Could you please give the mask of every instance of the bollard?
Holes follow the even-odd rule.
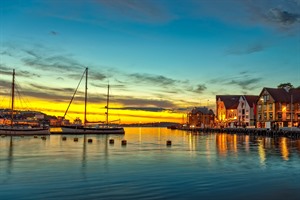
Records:
[[[66,137],[62,137],[62,140],[65,141],[68,139]]]
[[[78,142],[78,138],[74,138],[74,142]]]
[[[114,144],[114,139],[110,139],[109,142],[110,144]]]
[[[42,140],[46,140],[46,137],[44,136],[41,137]]]
[[[92,139],[88,139],[88,143],[92,143],[94,141]]]
[[[122,140],[121,144],[124,145],[128,144],[127,143],[127,141],[126,140]]]
[[[36,135],[34,135],[34,138],[38,138],[38,136]]]
[[[168,140],[166,143],[167,146],[171,146],[172,144],[171,140]]]

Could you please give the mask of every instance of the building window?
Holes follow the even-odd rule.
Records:
[[[262,108],[261,106],[263,105],[259,104],[258,107],[258,111],[260,112]]]
[[[300,111],[300,103],[298,103],[297,106],[297,110]]]
[[[300,112],[297,116],[297,119],[300,120]]]
[[[261,121],[262,117],[261,118],[261,114],[258,114],[258,120]]]
[[[271,102],[269,105],[269,110],[273,110],[273,104]]]
[[[289,111],[290,111],[290,104],[287,104],[286,106],[286,110]]]
[[[289,120],[291,119],[291,114],[289,113],[286,114],[286,119]]]
[[[264,115],[264,120],[267,120],[267,113],[263,113]]]
[[[269,120],[273,120],[273,113],[271,111],[269,114]]]
[[[278,114],[278,119],[280,119],[281,121],[282,117],[282,113],[278,113],[277,116]]]
[[[278,110],[282,110],[282,105],[279,101],[278,106]]]

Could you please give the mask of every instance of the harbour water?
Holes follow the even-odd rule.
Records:
[[[62,140],[63,135],[48,135],[45,140],[31,136],[23,137],[0,137],[0,200],[11,199],[300,199],[300,140],[292,140],[285,138],[252,137],[247,135],[243,135],[212,133],[191,133],[183,131],[163,128],[125,128],[125,135],[66,135],[66,141]],[[121,145],[121,140],[127,140],[127,145]],[[167,140],[171,140],[172,145],[166,146]],[[109,139],[114,139],[114,144],[109,144]],[[89,143],[87,139],[94,140]],[[76,136],[78,141],[73,141]]]

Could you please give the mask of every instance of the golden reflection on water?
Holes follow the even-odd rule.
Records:
[[[246,135],[244,140],[245,140],[244,144],[245,146],[245,150],[248,154],[249,150],[249,135]]]
[[[216,143],[218,151],[218,153],[222,156],[226,157],[228,152],[229,151],[235,153],[236,157],[238,154],[238,146],[237,148],[238,142],[238,136],[236,134],[232,135],[228,134],[217,134],[216,137]]]
[[[218,152],[220,155],[226,157],[227,155],[227,134],[218,134],[216,138],[216,141]]]
[[[284,160],[289,160],[289,152],[287,142],[287,138],[283,137],[282,139],[281,137],[280,146],[282,157]]]
[[[266,163],[266,156],[265,149],[264,140],[262,139],[258,141],[258,152],[260,161],[260,165],[263,167],[265,167]]]

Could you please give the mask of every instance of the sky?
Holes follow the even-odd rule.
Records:
[[[119,120],[123,123],[158,122],[168,121],[183,122],[185,113],[194,107],[206,106],[214,110],[216,95],[259,95],[263,87],[275,88],[281,83],[289,82],[296,87],[300,86],[300,0],[143,0],[0,0],[0,108],[10,107],[10,101],[12,70],[16,69],[16,80],[17,88],[16,107],[20,109],[29,109],[41,111],[51,115],[63,116],[86,67],[89,69],[88,84],[88,120],[104,120],[107,88],[110,84],[110,120]],[[66,117],[71,120],[77,117],[82,119],[84,86],[83,80]]]

